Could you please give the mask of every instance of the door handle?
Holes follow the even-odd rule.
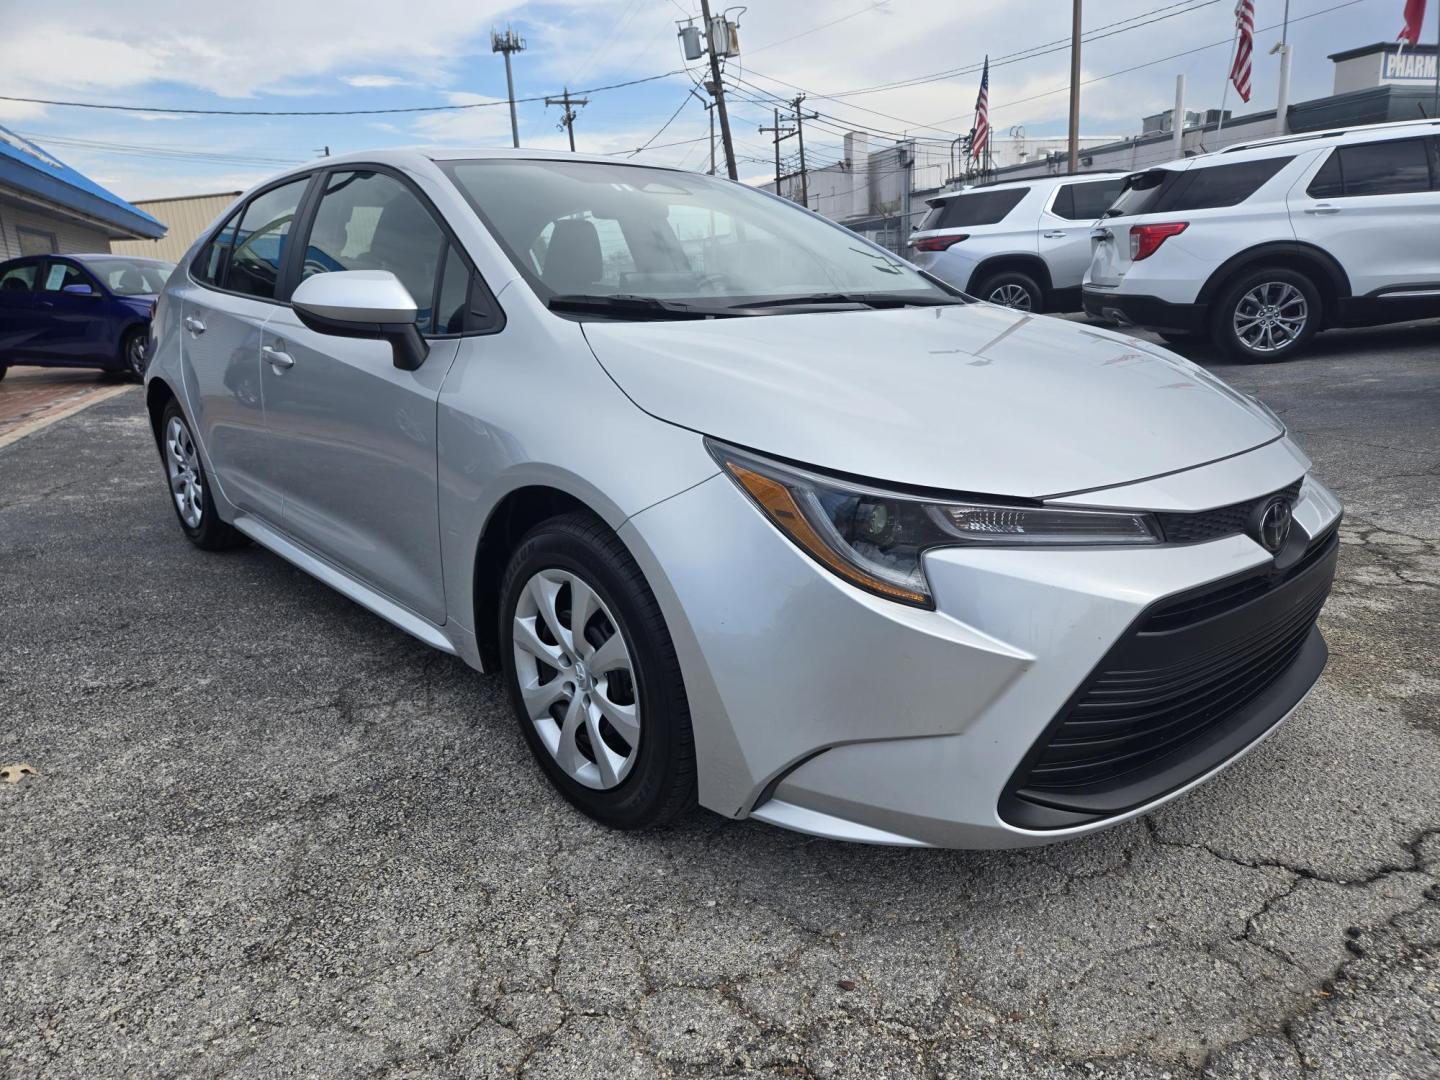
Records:
[[[277,369],[287,369],[294,366],[295,361],[289,354],[280,349],[265,344],[261,350],[265,360]]]
[[[1059,239],[1064,239],[1067,234],[1062,231],[1051,231],[1043,234],[1044,238]]]
[[[186,316],[183,321],[184,328],[197,335],[205,332],[206,328],[205,324],[200,320],[192,316]]]
[[[1325,204],[1321,204],[1316,206],[1305,208],[1304,213],[1316,215],[1329,215],[1339,213],[1342,208]]]

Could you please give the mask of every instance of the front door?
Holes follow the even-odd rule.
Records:
[[[438,516],[436,422],[439,391],[460,344],[435,317],[436,297],[450,245],[430,211],[404,182],[387,172],[359,169],[333,172],[326,178],[304,249],[302,277],[337,270],[386,270],[395,274],[417,302],[419,325],[430,340],[430,355],[416,372],[396,369],[388,343],[318,334],[303,326],[291,308],[280,308],[265,329],[261,365],[270,455],[284,498],[284,530],[295,540],[434,624],[445,622]],[[462,297],[469,280],[467,271],[457,281]],[[442,294],[440,310],[452,307]]]
[[[108,297],[104,296],[98,282],[78,265],[62,259],[49,259],[37,283],[36,294],[44,324],[36,342],[41,354],[51,359],[69,362],[101,363],[111,366],[119,366],[118,341],[114,340]],[[74,286],[89,287],[89,293],[79,294],[65,291]]]
[[[1427,136],[1341,145],[1334,148],[1301,177],[1287,197],[1290,215],[1296,238],[1325,250],[1338,260],[1348,276],[1353,296],[1361,297],[1391,289],[1440,288],[1440,189],[1440,168],[1430,164],[1431,145]]]

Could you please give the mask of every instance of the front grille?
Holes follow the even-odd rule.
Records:
[[[1315,623],[1333,580],[1338,540],[1334,529],[1311,544],[1303,558],[1283,572],[1268,570],[1247,574],[1162,601],[1145,612],[1099,664],[1021,764],[1002,798],[1002,813],[1016,824],[1052,828],[1117,813],[1152,800],[1205,772],[1242,749],[1279,720],[1317,678],[1326,654]]]
[[[1197,513],[1162,512],[1156,514],[1166,542],[1176,544],[1190,544],[1203,542],[1243,532],[1252,512],[1258,506],[1277,496],[1288,498],[1293,503],[1298,497],[1302,482],[1298,480],[1285,488],[1260,497]]]

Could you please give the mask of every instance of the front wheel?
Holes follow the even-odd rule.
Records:
[[[148,332],[141,328],[135,328],[126,333],[121,346],[121,358],[126,373],[137,381],[143,381],[148,361],[147,354]]]
[[[173,508],[186,535],[196,546],[208,550],[222,550],[241,546],[248,542],[245,536],[218,516],[209,482],[187,420],[176,401],[172,399],[166,406],[161,419],[161,452]]]
[[[1238,278],[1222,291],[1212,316],[1211,329],[1215,343],[1232,358],[1248,362],[1267,362],[1287,359],[1299,352],[1317,331],[1323,314],[1321,295],[1311,280],[1301,273],[1279,268],[1268,268],[1251,272]]]
[[[990,303],[1026,312],[1039,313],[1044,309],[1044,294],[1037,282],[1027,274],[1017,271],[1003,271],[986,277],[973,294]]]
[[[502,583],[499,632],[507,689],[526,742],[551,781],[571,803],[593,818],[614,828],[635,829],[664,823],[694,804],[696,787],[693,736],[678,660],[660,610],[638,566],[615,534],[590,515],[575,512],[545,521],[527,534],[513,554]]]

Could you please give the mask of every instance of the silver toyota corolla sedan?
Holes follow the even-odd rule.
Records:
[[[206,232],[170,279],[155,316],[146,401],[180,526],[203,549],[255,541],[420,639],[505,679],[521,732],[554,785],[583,812],[618,828],[656,825],[694,804],[826,837],[902,845],[1015,847],[1084,834],[1143,812],[1210,778],[1275,729],[1317,681],[1327,654],[1315,621],[1333,580],[1340,508],[1274,414],[1173,353],[1121,334],[975,302],[843,228],[766,193],[694,173],[536,151],[382,151],[322,160],[255,187]]]

